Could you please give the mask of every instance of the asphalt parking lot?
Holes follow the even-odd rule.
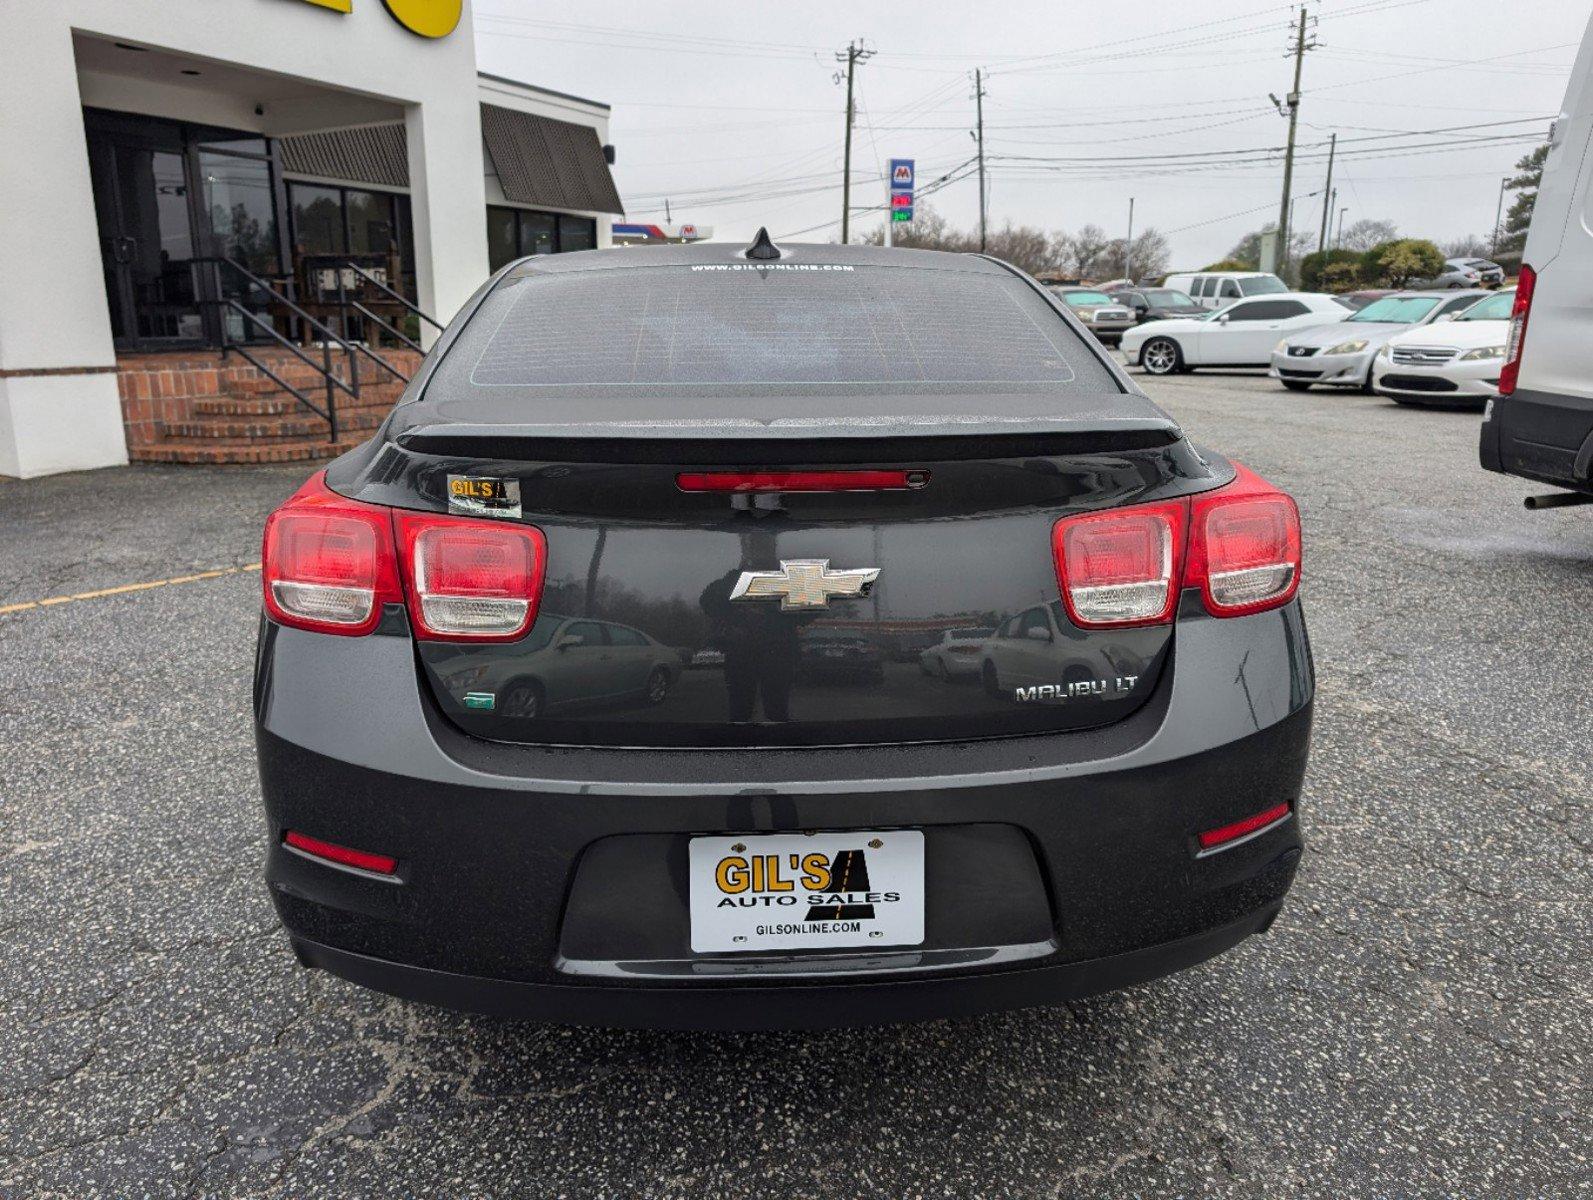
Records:
[[[1148,385],[1190,431],[1295,492],[1306,522],[1305,598],[1320,678],[1315,750],[1302,809],[1308,851],[1291,902],[1270,934],[1176,978],[1063,1007],[913,1026],[806,1034],[720,1035],[578,1031],[464,1017],[385,999],[295,966],[258,878],[262,849],[248,711],[259,521],[306,471],[132,468],[0,485],[0,606],[225,570],[153,588],[0,612],[0,1198],[179,1196],[952,1197],[1109,1196],[1560,1197],[1593,1190],[1588,1066],[1593,1048],[1593,737],[1593,508],[1524,512],[1529,486],[1476,467],[1476,413],[1408,410],[1362,395],[1285,393],[1258,375],[1201,373]]]

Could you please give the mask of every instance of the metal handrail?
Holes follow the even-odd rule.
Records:
[[[340,265],[351,271],[377,288],[417,317],[429,323],[439,331],[444,331],[444,325],[425,312],[405,297],[351,261]]]
[[[347,304],[367,319],[417,353],[423,353],[421,346],[395,327],[358,301],[350,299]],[[383,364],[407,382],[408,378],[384,360],[380,360]]]
[[[312,316],[287,295],[237,261],[225,256],[200,256],[189,261],[194,264],[207,263],[214,268],[215,296],[204,298],[204,302],[228,308],[239,313],[323,376],[326,409],[319,408],[298,388],[288,384],[243,347],[232,342],[224,320],[220,330],[223,355],[234,350],[313,412],[329,423],[329,441],[336,442],[338,437],[336,391],[340,389],[356,400],[360,393],[358,369],[353,346],[329,327]],[[273,326],[235,298],[222,296],[220,273],[222,265],[237,273],[322,336],[322,360],[319,364]],[[345,382],[332,369],[331,350],[334,343],[347,355],[349,380]]]

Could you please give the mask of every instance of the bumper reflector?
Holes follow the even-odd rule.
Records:
[[[309,856],[383,875],[392,875],[396,872],[397,858],[349,848],[326,842],[289,830],[284,835],[284,844]]]
[[[1283,802],[1268,809],[1228,825],[1199,833],[1197,838],[1202,854],[1222,849],[1260,833],[1289,817],[1292,808],[1288,802]]]

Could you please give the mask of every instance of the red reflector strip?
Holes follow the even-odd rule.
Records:
[[[1202,850],[1208,850],[1231,843],[1281,820],[1290,814],[1290,804],[1285,802],[1231,824],[1198,834],[1198,841]]]
[[[306,854],[340,864],[384,875],[392,875],[396,872],[397,858],[353,849],[326,842],[289,830],[284,837],[285,844]]]
[[[924,487],[930,478],[927,470],[844,470],[836,471],[678,473],[677,487],[686,492],[870,491],[881,490],[909,490]]]

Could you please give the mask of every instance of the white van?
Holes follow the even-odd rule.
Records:
[[[1239,299],[1290,291],[1287,285],[1275,274],[1263,272],[1230,271],[1215,272],[1178,273],[1167,276],[1162,286],[1184,292],[1203,308],[1216,309]]]
[[[1528,500],[1529,508],[1593,502],[1593,187],[1593,154],[1589,153],[1593,129],[1593,24],[1590,20],[1574,65],[1565,100],[1550,132],[1550,145],[1525,247],[1496,398],[1489,401],[1481,429],[1479,451],[1482,467],[1574,490]]]

